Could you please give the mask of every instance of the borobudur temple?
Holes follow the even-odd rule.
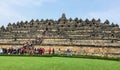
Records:
[[[35,48],[38,48],[43,47],[47,50],[50,47],[55,49],[56,50],[60,48],[61,48],[61,50],[71,49],[72,50],[74,54],[92,55],[105,56],[115,56],[120,57],[120,29],[118,24],[110,23],[107,19],[103,24],[100,19],[97,19],[97,20],[93,18],[92,20],[86,19],[84,20],[76,18],[74,19],[71,18],[67,19],[64,13],[63,13],[60,19],[57,20],[49,19],[44,20],[44,19],[39,20],[39,19],[28,21],[23,22],[23,21],[15,23],[9,23],[7,27],[1,26],[0,31],[0,48],[18,48],[22,47],[26,44],[34,43],[33,44],[35,45],[31,45]],[[28,46],[30,46],[29,44]]]

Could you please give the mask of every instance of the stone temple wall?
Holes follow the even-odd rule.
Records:
[[[68,49],[72,50],[72,54],[79,55],[89,55],[102,56],[115,57],[120,57],[120,48],[106,47],[99,47],[101,46],[97,47],[83,46],[45,46],[35,45],[34,48],[44,48],[45,49],[45,53],[48,53],[48,49],[50,48],[53,49],[54,47],[56,55],[59,48],[61,49],[61,54],[66,54],[65,50],[66,51]],[[15,48],[19,48],[23,45],[0,45],[0,48],[12,48],[10,47]]]
[[[69,48],[76,54],[92,55],[105,56],[114,56],[112,55],[119,57],[120,55],[120,29],[118,24],[110,23],[107,19],[105,22],[101,22],[101,20],[99,19],[94,19],[94,18],[91,20],[86,19],[84,20],[76,18],[74,19],[71,18],[67,19],[64,13],[60,19],[56,20],[49,19],[43,20],[44,19],[38,20],[33,20],[33,19],[29,22],[27,21],[23,22],[23,21],[11,24],[10,22],[7,27],[1,26],[0,29],[0,48],[11,48],[9,47],[17,48],[24,47],[22,46],[28,44],[27,48],[28,46],[29,48],[29,44],[34,44],[33,48],[38,48],[43,47],[47,50],[49,47],[54,48],[56,49],[54,50],[58,50],[58,48],[61,48],[63,51]]]

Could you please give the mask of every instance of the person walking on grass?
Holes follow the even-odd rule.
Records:
[[[39,51],[40,55],[42,55],[42,49],[41,47]]]
[[[52,50],[52,53],[54,56],[55,52],[54,47]]]
[[[45,50],[46,49],[42,48],[42,55],[44,55]]]
[[[0,54],[3,54],[3,50],[4,49],[0,48]]]
[[[51,48],[48,49],[49,54],[51,54]]]
[[[61,51],[59,47],[58,51],[58,55],[61,55]]]
[[[67,56],[72,56],[72,50],[68,49],[67,48],[66,54],[67,52]]]

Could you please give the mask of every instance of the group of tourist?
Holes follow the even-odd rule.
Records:
[[[11,48],[7,49],[3,48],[0,48],[0,54],[20,54],[18,55],[23,54],[28,54],[33,55],[31,54],[38,55],[44,55],[46,53],[55,55],[54,54],[62,55],[60,54],[67,54],[67,56],[72,56],[72,50],[68,49],[64,51],[59,48],[59,49],[55,51],[55,50],[56,49],[52,48],[53,49],[49,48],[46,50],[43,48],[37,48],[33,49],[24,47],[17,49]]]

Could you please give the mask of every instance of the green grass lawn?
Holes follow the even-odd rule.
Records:
[[[120,62],[118,61],[102,60],[93,59],[77,58],[73,58],[57,57],[20,57],[12,56],[14,57],[6,56],[0,56],[0,70],[120,70]]]

